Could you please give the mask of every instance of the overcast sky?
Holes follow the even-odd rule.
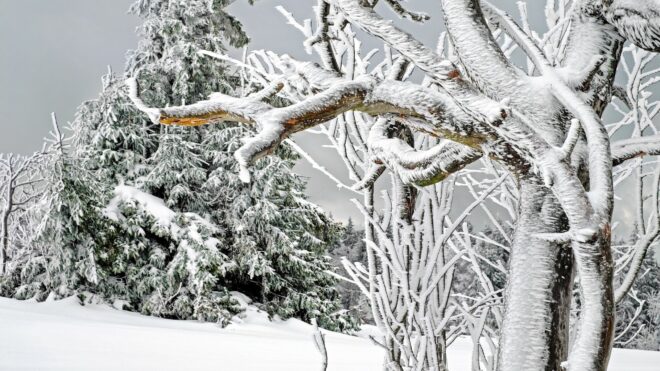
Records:
[[[83,101],[97,96],[101,86],[101,77],[110,65],[115,71],[122,71],[127,50],[135,48],[138,40],[135,32],[140,20],[126,12],[133,0],[0,0],[0,153],[11,152],[28,153],[38,149],[50,128],[49,112],[56,112],[63,123],[72,120],[77,107]],[[246,0],[237,0],[229,9],[244,25],[252,40],[250,49],[269,49],[304,59],[308,57],[301,46],[303,39],[299,32],[285,22],[274,6],[282,4],[298,18],[310,18],[314,0],[260,0],[253,6],[249,6]],[[359,220],[359,213],[349,201],[355,195],[345,191],[339,191],[332,182],[302,161],[296,168],[297,172],[309,178],[309,195],[312,200],[332,213],[338,219],[345,220],[351,216]],[[411,8],[426,12],[432,16],[432,20],[423,25],[395,20],[400,26],[415,34],[420,40],[433,47],[442,28],[438,0],[410,0]],[[343,166],[333,152],[322,147],[325,143],[320,137],[309,134],[299,134],[294,138],[326,167],[339,174],[345,174]],[[530,12],[533,24],[543,24],[542,1],[530,0]],[[499,0],[494,3],[510,11],[515,11],[515,1]],[[366,39],[366,47],[379,47],[380,43],[372,39]],[[380,7],[385,16],[397,17]]]

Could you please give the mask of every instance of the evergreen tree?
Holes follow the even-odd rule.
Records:
[[[278,151],[278,156],[271,156],[258,160],[254,167],[253,182],[247,186],[238,177],[238,165],[232,155],[248,129],[226,123],[217,130],[209,132],[203,144],[206,161],[212,168],[204,187],[212,221],[226,231],[226,239],[236,266],[228,272],[227,279],[232,289],[240,291],[261,304],[271,313],[286,318],[295,316],[306,320],[317,319],[322,326],[337,330],[353,329],[355,324],[352,319],[344,315],[336,288],[337,280],[326,272],[334,269],[326,253],[328,246],[337,236],[337,225],[315,205],[307,201],[304,195],[304,181],[290,171],[297,157],[289,148],[283,145]]]
[[[73,126],[74,134],[72,158],[61,148],[60,162],[53,162],[52,178],[48,179],[48,216],[43,228],[44,265],[33,271],[49,275],[42,292],[57,292],[58,296],[89,291],[121,307],[163,317],[225,322],[240,310],[230,291],[244,292],[270,313],[285,318],[294,316],[307,320],[316,319],[325,327],[342,330],[354,327],[352,321],[342,314],[335,285],[337,281],[326,272],[332,269],[326,250],[326,241],[332,237],[334,223],[319,209],[304,198],[304,181],[290,172],[297,156],[284,146],[278,156],[261,160],[257,165],[253,184],[245,185],[235,176],[237,164],[231,154],[249,129],[229,124],[215,127],[179,128],[153,125],[130,104],[122,81],[110,72],[103,80],[103,90],[98,99],[84,103],[79,109]],[[199,55],[200,50],[223,51],[224,45],[240,46],[248,42],[238,23],[222,9],[231,1],[187,0],[138,0],[130,10],[144,19],[139,47],[130,53],[125,74],[139,78],[147,103],[161,106],[198,101],[215,92],[239,94],[232,89],[238,82],[226,65]],[[74,157],[81,167],[71,166]]]
[[[190,103],[205,99],[213,92],[231,92],[237,81],[229,72],[226,64],[198,54],[203,50],[221,52],[225,50],[225,45],[236,47],[244,46],[248,40],[238,21],[223,9],[233,1],[229,0],[138,0],[131,8],[131,12],[144,19],[140,32],[142,39],[137,50],[130,52],[127,67],[128,74],[139,78],[141,86],[144,90],[143,97],[146,102],[155,106],[178,105],[184,103]]]
[[[162,200],[131,186],[118,186],[114,196],[106,210],[106,214],[119,223],[123,233],[115,242],[114,248],[103,255],[103,262],[113,275],[108,282],[109,290],[103,293],[109,300],[118,301],[115,305],[149,314],[169,318],[186,319],[190,318],[224,323],[240,310],[236,301],[231,298],[222,278],[233,264],[221,250],[221,241],[211,236],[217,233],[217,227],[193,213],[175,213]]]
[[[144,186],[150,193],[165,199],[168,206],[178,211],[191,211],[204,212],[207,208],[202,197],[201,188],[207,176],[206,165],[202,158],[201,145],[195,140],[188,140],[194,137],[188,134],[186,128],[166,127],[159,136],[159,148],[148,160],[150,170],[145,179]]]
[[[110,70],[102,80],[102,91],[97,99],[84,102],[79,108],[72,126],[73,132],[73,143],[72,148],[86,169],[93,172],[99,181],[109,184],[117,184],[122,183],[133,184],[148,172],[148,164],[146,160],[155,147],[157,138],[149,129],[151,124],[134,106],[128,98],[125,83]]]
[[[106,245],[108,239],[112,239],[115,230],[110,221],[102,215],[104,186],[93,174],[83,167],[78,166],[78,158],[68,151],[67,142],[54,119],[54,132],[51,139],[44,171],[44,189],[40,202],[41,212],[33,216],[39,218],[31,248],[39,252],[25,261],[18,269],[19,275],[14,292],[10,295],[22,299],[35,298],[41,300],[49,296],[58,298],[95,291],[104,278],[102,273],[98,268],[96,258]]]
[[[247,133],[247,129],[228,124],[200,128],[168,128],[160,131],[158,149],[148,161],[151,165],[149,174],[145,178],[145,190],[165,200],[168,207],[178,212],[193,212],[209,218],[218,228],[213,237],[222,240],[233,263],[222,279],[230,289],[243,292],[262,305],[271,313],[286,317],[296,316],[305,319],[317,318],[325,327],[346,328],[351,326],[335,313],[339,308],[333,278],[324,272],[331,268],[324,254],[326,245],[317,237],[331,223],[321,210],[304,199],[304,182],[290,171],[296,156],[284,147],[279,158],[264,159],[258,165],[254,184],[244,186],[235,175],[237,165],[231,153]],[[176,105],[205,99],[215,91],[239,95],[233,88],[239,83],[222,61],[212,60],[199,54],[202,50],[222,52],[227,44],[236,47],[244,45],[248,41],[238,22],[223,10],[231,1],[185,0],[172,1],[154,0],[140,0],[131,8],[134,13],[145,19],[141,32],[144,39],[137,50],[129,55],[127,73],[138,78],[147,103],[156,106]]]

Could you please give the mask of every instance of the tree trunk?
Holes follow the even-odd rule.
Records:
[[[9,189],[7,194],[8,198],[6,208],[2,213],[1,217],[1,221],[0,248],[0,276],[4,275],[6,271],[6,266],[8,259],[9,231],[9,219],[13,206],[13,192],[10,184],[8,187]]]
[[[0,252],[0,276],[5,274],[7,260],[8,242],[8,213],[3,213],[2,218],[2,234],[0,237],[1,241]]]
[[[580,316],[580,325],[577,336],[568,361],[569,370],[589,370],[606,371],[613,345],[615,319],[613,287],[613,264],[611,250],[610,225],[605,225],[598,231],[594,241],[579,243],[575,249],[576,259],[576,264],[583,273],[580,277],[580,284],[582,304]]]
[[[549,189],[542,184],[537,178],[528,176],[520,181],[520,191],[521,197],[518,213],[518,221],[514,236],[510,259],[509,274],[506,291],[506,304],[500,342],[499,371],[554,371],[561,370],[561,362],[566,360],[568,352],[568,327],[570,316],[571,286],[572,280],[572,254],[569,245],[550,242],[536,237],[537,233],[555,233],[565,231],[568,227],[561,208]]]

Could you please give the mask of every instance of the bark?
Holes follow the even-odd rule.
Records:
[[[556,199],[542,182],[534,177],[528,176],[520,181],[520,191],[523,196],[519,204],[518,219],[511,251],[508,281],[506,291],[506,305],[500,343],[500,352],[498,370],[503,371],[532,370],[541,370],[550,371],[561,370],[561,364],[568,356],[568,324],[570,317],[570,309],[572,273],[572,255],[569,245],[540,239],[534,235],[542,233],[557,233],[567,229],[567,222]]]
[[[1,243],[0,246],[0,276],[4,275],[6,271],[6,267],[8,259],[9,235],[9,220],[13,207],[14,209],[13,198],[13,184],[9,184],[7,191],[7,204],[5,209],[2,214],[1,219],[2,234],[0,236]]]
[[[5,274],[7,260],[8,242],[9,238],[8,233],[8,221],[9,213],[5,211],[2,216],[2,234],[0,238],[2,242],[0,248],[0,276]]]
[[[615,318],[613,288],[613,265],[611,252],[610,233],[609,225],[605,225],[594,237],[594,241],[584,243],[574,243],[574,248],[577,269],[583,272],[580,277],[581,298],[584,303],[581,309],[578,333],[567,363],[569,370],[606,370],[613,345]]]

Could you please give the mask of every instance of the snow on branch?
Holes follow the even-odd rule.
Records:
[[[350,22],[361,28],[366,32],[384,41],[384,42],[410,60],[422,70],[428,73],[437,80],[446,80],[451,77],[456,69],[451,62],[445,60],[424,45],[412,36],[404,31],[399,29],[393,25],[391,21],[385,20],[381,17],[371,8],[363,5],[361,1],[357,0],[327,0],[327,2],[335,6],[340,11],[341,11]]]
[[[430,16],[428,14],[422,13],[413,12],[408,10],[401,4],[399,0],[384,0],[386,4],[387,4],[391,7],[393,11],[403,18],[412,20],[418,22],[422,22],[430,19]]]
[[[390,127],[388,120],[381,118],[372,127],[367,141],[372,152],[376,159],[388,165],[388,168],[397,173],[404,183],[412,183],[423,186],[438,183],[453,173],[463,168],[481,157],[481,152],[461,144],[445,140],[439,144],[427,150],[416,150],[401,139],[389,136],[387,132]]]
[[[639,47],[654,52],[660,52],[660,3],[653,0],[639,0],[635,1],[627,0],[602,0],[605,18],[616,27],[620,34]]]
[[[656,135],[652,136],[646,136],[616,141],[612,145],[612,155],[613,163],[615,166],[634,158],[649,155],[655,156],[660,155],[660,135]]]
[[[130,78],[127,82],[131,91],[130,97],[137,107],[158,122],[168,125],[196,126],[214,122],[233,121],[257,125],[258,133],[253,137],[245,139],[245,143],[235,154],[241,168],[241,179],[248,182],[249,178],[247,167],[256,159],[271,151],[283,140],[292,134],[326,122],[345,112],[353,110],[375,115],[393,114],[421,119],[428,123],[426,130],[431,133],[476,147],[487,140],[487,132],[491,126],[498,126],[506,117],[506,112],[498,103],[478,97],[464,105],[470,108],[470,114],[451,97],[438,91],[409,83],[389,80],[382,81],[370,76],[363,76],[353,80],[334,78],[329,81],[327,77],[318,81],[318,87],[325,89],[299,102],[286,107],[276,108],[257,99],[237,98],[215,93],[213,99],[188,105],[162,108],[148,108],[139,98],[136,80]],[[305,64],[305,72],[311,79],[326,75],[327,71]],[[481,118],[483,122],[474,122],[475,113]]]

